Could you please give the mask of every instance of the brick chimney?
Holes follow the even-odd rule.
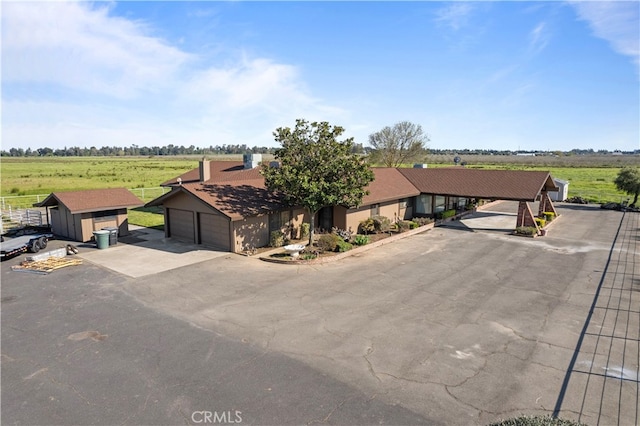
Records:
[[[199,163],[199,178],[200,182],[204,182],[210,180],[211,176],[210,167],[210,162],[205,160],[204,157]]]

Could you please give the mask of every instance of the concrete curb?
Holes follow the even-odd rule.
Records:
[[[378,241],[354,248],[346,252],[340,253],[334,256],[309,260],[297,260],[293,261],[276,259],[263,256],[259,257],[259,259],[266,262],[290,265],[314,265],[334,262],[381,246],[408,237],[424,232],[434,228],[435,223],[431,223],[426,225],[391,236]]]

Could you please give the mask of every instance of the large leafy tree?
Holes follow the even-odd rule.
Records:
[[[297,119],[295,128],[283,127],[279,128],[273,133],[276,141],[282,146],[276,150],[275,157],[279,163],[279,167],[265,166],[261,169],[267,188],[273,191],[281,192],[291,204],[304,207],[310,215],[310,227],[309,244],[312,244],[314,232],[314,215],[322,208],[326,206],[343,205],[347,207],[354,207],[360,204],[364,195],[368,194],[366,187],[374,178],[374,174],[361,155],[352,153],[353,139],[337,140],[345,130],[339,126],[332,126],[326,122],[309,122],[303,119]]]
[[[618,190],[625,192],[629,195],[635,196],[631,205],[635,206],[638,200],[640,192],[640,168],[624,167],[619,172],[614,182]]]
[[[372,163],[381,164],[387,167],[399,167],[404,164],[422,161],[426,155],[429,138],[423,131],[421,126],[407,121],[396,123],[392,128],[388,126],[377,132],[369,135],[369,142],[371,149],[370,159]]]

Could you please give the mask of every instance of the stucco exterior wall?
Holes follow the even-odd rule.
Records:
[[[268,246],[269,242],[269,215],[260,215],[233,222],[233,238],[234,244],[231,250],[237,253],[241,252],[250,246],[255,248]]]
[[[348,230],[350,227],[353,232],[358,232],[358,226],[361,221],[365,220],[371,216],[371,206],[362,206],[356,209],[350,209],[346,211],[345,220],[345,225],[342,229]]]

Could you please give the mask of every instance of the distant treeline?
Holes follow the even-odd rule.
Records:
[[[63,157],[112,156],[172,156],[242,154],[249,153],[273,154],[277,147],[249,147],[245,144],[209,146],[205,148],[192,146],[187,147],[170,144],[166,146],[141,147],[133,145],[127,147],[107,146],[99,148],[93,147],[73,147],[58,149],[54,149],[46,147],[33,150],[29,148],[14,148],[0,151],[0,157],[44,157],[48,156]],[[570,151],[521,151],[474,149],[429,149],[428,153],[434,155],[519,155],[552,156],[583,155],[640,154],[640,149],[633,151],[616,151],[585,149],[574,149]],[[372,148],[356,143],[351,151],[355,153],[367,154]]]

